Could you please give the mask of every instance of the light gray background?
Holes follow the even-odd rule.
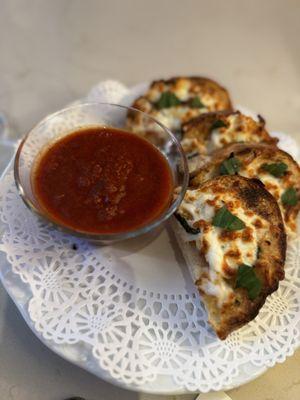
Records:
[[[266,118],[270,129],[283,130],[297,137],[300,127],[300,1],[251,1],[129,0],[92,1],[76,0],[0,0],[0,110],[5,112],[11,124],[13,137],[20,136],[47,114],[84,95],[91,86],[103,79],[114,78],[130,84],[159,77],[186,74],[206,75],[218,80],[230,89],[234,101],[258,111]],[[114,387],[71,365],[53,354],[34,337],[1,286],[0,291],[0,400],[61,400],[70,395],[80,395],[88,400],[121,398],[131,400],[141,397],[148,400],[152,396],[136,394]],[[229,393],[233,400],[298,400],[300,396],[300,378],[299,373],[300,351],[285,363],[277,366],[255,381]],[[195,396],[184,396],[189,399]]]

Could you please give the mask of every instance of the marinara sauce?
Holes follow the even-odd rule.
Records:
[[[35,194],[42,210],[53,220],[69,228],[82,232],[95,234],[108,233],[119,233],[134,230],[153,221],[167,209],[172,199],[173,185],[172,173],[165,157],[150,143],[137,135],[121,130],[103,127],[89,127],[70,134],[53,143],[41,154],[34,167],[32,177],[32,182]]]

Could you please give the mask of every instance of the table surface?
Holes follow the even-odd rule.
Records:
[[[300,46],[299,1],[249,1],[231,0],[221,1],[127,0],[94,1],[66,0],[0,0],[0,110],[8,116],[13,137],[19,137],[45,115],[84,95],[90,87],[99,81],[110,78],[117,79],[129,85],[142,81],[181,74],[211,76],[230,88],[234,101],[257,111],[265,117],[270,130],[283,130],[297,137],[300,127]],[[10,400],[61,400],[72,395],[82,396],[88,400],[121,398],[131,400],[139,398],[148,400],[160,397],[134,393],[115,387],[64,361],[41,344],[29,330],[4,290],[0,286],[0,398]],[[295,400],[300,398],[300,378],[299,374],[300,350],[283,364],[276,366],[255,381],[229,392],[233,400]],[[8,155],[3,150],[0,156],[3,163]],[[181,398],[194,399],[195,395],[186,395]]]

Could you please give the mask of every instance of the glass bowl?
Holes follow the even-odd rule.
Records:
[[[136,109],[115,104],[99,103],[84,103],[67,108],[50,115],[43,120],[24,137],[19,146],[15,157],[14,170],[15,181],[20,195],[29,209],[48,222],[52,223],[55,227],[66,232],[94,242],[105,243],[110,243],[136,237],[156,229],[175,212],[182,200],[188,184],[188,170],[186,158],[179,142],[169,129],[148,115]],[[141,134],[163,153],[169,164],[173,177],[176,193],[169,207],[158,218],[135,230],[119,233],[95,234],[78,231],[53,221],[50,216],[45,214],[36,197],[32,186],[31,177],[36,158],[49,144],[79,129],[98,126],[122,129],[133,132],[126,124],[128,112],[130,117],[139,120],[139,134]]]

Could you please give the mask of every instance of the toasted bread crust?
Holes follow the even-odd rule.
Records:
[[[265,121],[260,117],[258,122],[254,120],[250,117],[242,114],[238,111],[230,112],[232,111],[222,111],[218,112],[205,113],[188,121],[182,125],[182,129],[183,139],[193,139],[197,140],[199,148],[206,147],[208,152],[210,152],[209,147],[209,143],[211,139],[213,124],[217,121],[221,121],[226,125],[230,124],[230,119],[236,119],[236,125],[233,129],[233,133],[231,134],[230,141],[226,143],[225,140],[223,147],[231,143],[240,142],[240,136],[241,132],[247,133],[250,139],[249,142],[260,142],[275,145],[278,141],[277,139],[271,137],[265,128]],[[228,128],[221,128],[224,132]]]
[[[220,166],[224,160],[228,158],[232,154],[239,159],[243,167],[238,173],[243,176],[261,179],[264,184],[266,175],[256,175],[250,176],[251,169],[254,163],[257,164],[280,162],[285,163],[288,167],[288,172],[285,177],[278,180],[284,190],[292,186],[296,191],[298,198],[300,198],[300,168],[297,162],[287,153],[274,146],[263,144],[240,144],[236,143],[226,147],[217,151],[212,154],[210,161],[201,167],[190,181],[190,186],[195,188],[200,186],[207,180],[220,175]],[[300,209],[300,201],[294,206],[287,206],[282,204],[280,196],[276,196],[274,189],[266,187],[276,198],[280,205],[284,221],[290,232],[296,232],[296,219]]]
[[[143,111],[164,123],[169,129],[180,130],[182,123],[207,111],[232,110],[232,104],[227,90],[214,81],[210,79],[202,77],[175,77],[167,80],[157,80],[152,82],[147,92],[142,96],[136,99],[132,105],[133,108]],[[180,100],[197,96],[199,97],[205,106],[204,108],[196,108],[186,105],[179,105],[174,107],[175,111],[174,115],[170,115],[170,121],[168,121],[161,115],[161,111],[157,109],[155,105],[162,93],[167,91],[172,92],[178,96]],[[129,111],[127,118],[127,126],[135,132],[140,132],[145,128],[142,123],[141,116]],[[178,121],[173,123],[172,118],[180,121],[178,126]],[[181,93],[184,96],[181,98]]]
[[[228,282],[234,291],[232,296],[219,309],[217,297],[204,293],[201,289],[201,278],[195,283],[203,296],[209,315],[210,322],[220,339],[225,339],[231,332],[244,325],[255,317],[264,303],[268,295],[277,290],[279,282],[284,278],[284,267],[286,251],[286,237],[282,217],[277,203],[270,193],[264,188],[260,181],[245,178],[238,176],[220,176],[205,182],[200,189],[207,190],[228,193],[234,198],[238,198],[242,203],[246,209],[250,210],[267,222],[269,226],[259,244],[260,250],[257,260],[253,267],[256,274],[262,282],[262,290],[258,297],[252,301],[249,298],[246,290],[242,288],[235,288],[235,277]]]

